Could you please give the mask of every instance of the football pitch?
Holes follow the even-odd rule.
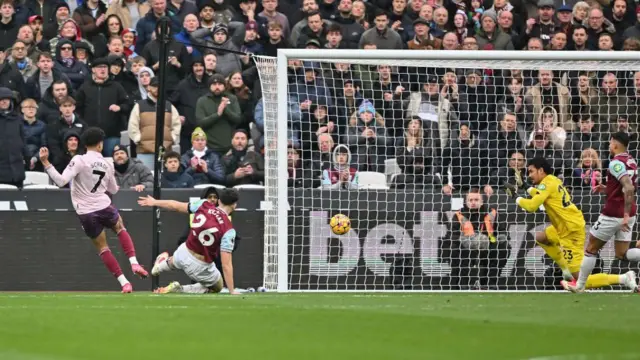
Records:
[[[126,296],[115,293],[0,293],[0,360],[179,359],[360,359],[364,360],[391,359],[574,359],[640,359],[638,344],[639,295],[602,293],[580,294],[550,293],[528,294],[519,293],[499,294],[464,293],[452,294],[291,294],[257,293],[234,297],[227,295],[198,296],[176,295],[161,296],[143,293]]]

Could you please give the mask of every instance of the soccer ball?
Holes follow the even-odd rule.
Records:
[[[343,214],[337,214],[331,218],[330,222],[330,226],[334,234],[338,235],[342,235],[348,232],[351,227],[351,223],[349,217]]]

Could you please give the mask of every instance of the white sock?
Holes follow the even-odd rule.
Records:
[[[636,248],[630,248],[632,249],[628,249],[625,254],[626,259],[630,261],[640,261],[640,249]]]
[[[157,264],[157,269],[159,273],[170,271],[173,269],[170,267],[168,259],[164,261],[161,261],[163,262]]]
[[[129,260],[131,265],[137,265],[139,264],[136,257],[134,256],[135,257],[130,257]]]
[[[183,285],[182,288],[182,292],[185,293],[202,294],[207,293],[208,289],[199,283],[195,283],[197,284],[187,285]]]
[[[585,254],[581,265],[579,277],[577,281],[577,289],[584,290],[586,283],[588,278],[592,272],[595,266],[597,259],[596,257],[589,254]]]
[[[128,283],[129,283],[129,282],[124,275],[119,275],[121,276],[118,276],[117,280],[118,280],[121,286],[123,286]]]

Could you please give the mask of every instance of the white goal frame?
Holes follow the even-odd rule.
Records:
[[[354,292],[350,290],[289,290],[289,242],[288,231],[289,219],[287,158],[288,112],[288,60],[295,59],[306,61],[365,63],[371,64],[384,63],[391,65],[403,65],[421,63],[425,66],[429,66],[428,61],[452,61],[451,67],[462,68],[482,67],[521,68],[522,62],[526,62],[530,66],[536,62],[540,62],[540,67],[555,61],[554,68],[576,69],[575,65],[579,63],[582,69],[605,70],[617,69],[616,63],[621,64],[640,61],[640,55],[636,52],[604,52],[590,51],[586,52],[564,51],[502,51],[396,50],[343,50],[313,49],[278,49],[276,70],[277,79],[277,113],[275,118],[265,112],[265,134],[276,134],[276,157],[273,151],[265,151],[265,169],[277,165],[277,179],[276,184],[266,179],[264,208],[265,212],[265,235],[272,234],[265,237],[264,268],[264,282],[267,289],[282,292]],[[408,292],[393,290],[364,290],[361,292]],[[272,259],[277,259],[277,267],[269,267],[267,262]],[[410,292],[444,292],[437,290],[411,290]],[[277,268],[277,274],[270,273],[267,268]],[[549,292],[542,290],[523,290],[527,292]],[[276,251],[270,241],[277,241]],[[269,146],[270,141],[265,141],[265,147]],[[277,196],[272,196],[275,189]],[[277,225],[276,231],[271,227]]]

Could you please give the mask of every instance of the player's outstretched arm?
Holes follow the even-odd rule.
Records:
[[[516,200],[516,204],[526,211],[529,212],[536,212],[548,197],[551,194],[545,189],[541,191],[538,188],[538,193],[534,195],[531,199],[526,199],[519,196]]]
[[[45,171],[56,185],[59,187],[63,187],[66,185],[77,175],[79,167],[81,166],[79,159],[79,155],[74,156],[69,163],[65,169],[62,175],[53,166],[49,161],[49,153],[48,148],[44,147],[40,149],[39,154],[40,159]]]
[[[168,210],[183,213],[189,213],[189,203],[184,202],[180,202],[173,200],[159,200],[155,199],[151,196],[144,197],[139,197],[138,204],[143,207],[151,207],[156,206]]]

